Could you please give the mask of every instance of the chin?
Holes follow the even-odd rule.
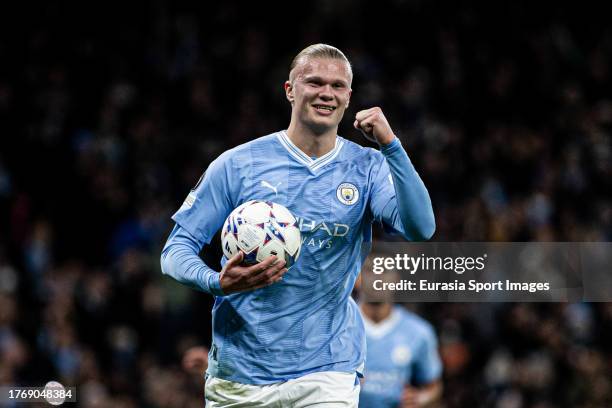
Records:
[[[339,121],[334,117],[319,117],[315,118],[311,118],[306,122],[307,126],[317,133],[320,134],[335,128],[339,125]]]
[[[313,130],[316,134],[322,134],[337,127],[338,124],[336,122],[328,121],[313,121],[309,123],[308,122],[308,127]]]

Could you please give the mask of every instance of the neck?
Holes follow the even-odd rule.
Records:
[[[362,311],[364,315],[375,323],[378,323],[390,316],[392,309],[391,303],[375,303],[377,304],[369,303],[362,303],[360,306]]]
[[[329,152],[335,147],[337,130],[337,126],[328,130],[318,133],[312,129],[303,125],[299,124],[292,120],[287,131],[287,134],[290,140],[301,150],[310,157],[320,157]]]

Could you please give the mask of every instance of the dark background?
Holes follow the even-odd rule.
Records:
[[[612,27],[604,10],[585,5],[564,6],[553,2],[453,2],[405,0],[367,2],[342,0],[288,4],[228,2],[187,6],[162,2],[27,4],[0,12],[0,384],[42,385],[52,378],[78,387],[79,405],[87,407],[202,406],[201,381],[182,372],[178,362],[189,345],[210,343],[210,296],[188,290],[160,274],[159,253],[172,224],[170,218],[211,160],[227,148],[287,127],[291,110],[282,89],[292,57],[309,44],[325,41],[345,51],[354,67],[353,100],[339,134],[360,143],[367,143],[350,126],[356,110],[381,105],[431,193],[437,224],[436,241],[609,241],[612,232],[611,93]],[[612,407],[612,305],[580,303],[576,304],[424,304],[412,306],[436,326],[445,367],[443,407]],[[218,262],[218,242],[203,254],[212,266]]]

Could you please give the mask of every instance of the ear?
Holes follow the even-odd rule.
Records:
[[[347,109],[348,108],[350,103],[350,99],[352,95],[352,89],[349,89],[349,96],[345,105],[345,109]]]
[[[286,95],[287,100],[291,103],[295,102],[294,101],[293,89],[292,85],[290,81],[286,81],[284,84],[284,88]]]

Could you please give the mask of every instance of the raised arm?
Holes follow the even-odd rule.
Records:
[[[361,131],[369,139],[378,142],[385,160],[382,162],[374,180],[371,208],[375,218],[394,228],[410,241],[421,241],[430,239],[435,231],[435,220],[430,197],[426,188],[407,155],[399,140],[394,134],[380,107],[357,112],[354,126]]]

